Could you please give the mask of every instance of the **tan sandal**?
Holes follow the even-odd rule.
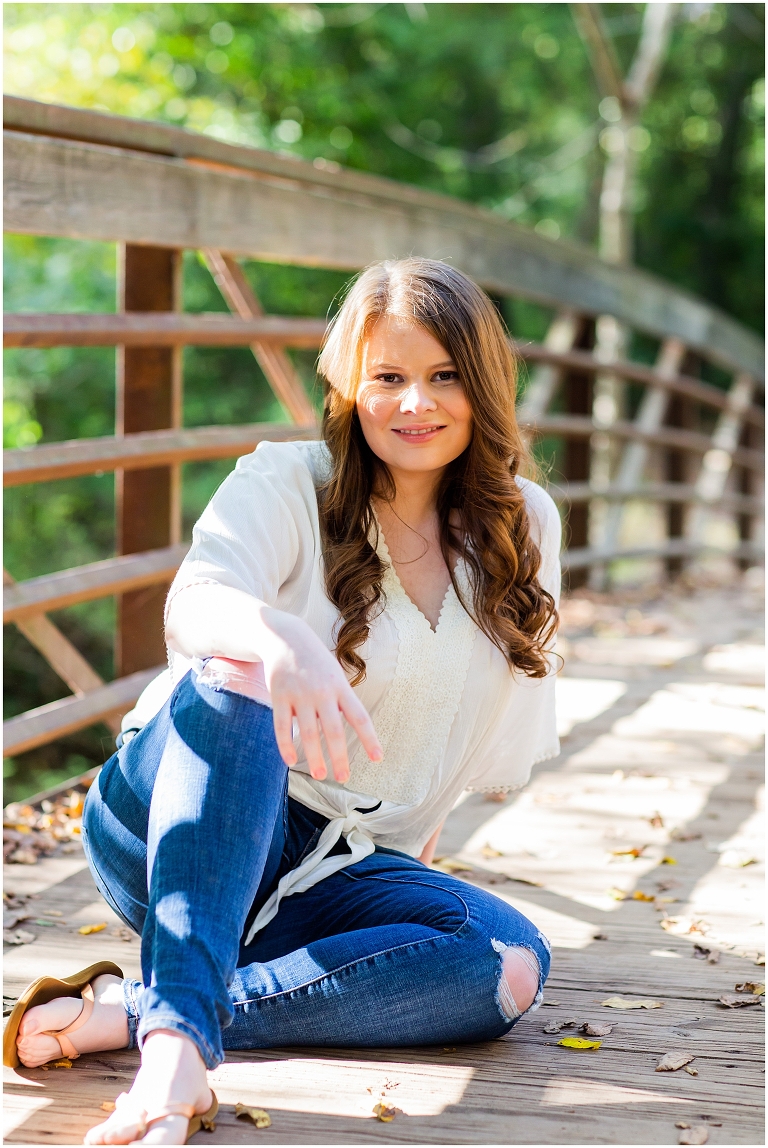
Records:
[[[59,997],[83,997],[83,1007],[76,1020],[60,1031],[48,1030],[38,1035],[51,1035],[60,1043],[61,1055],[73,1059],[77,1058],[80,1054],[67,1036],[84,1025],[89,1018],[94,1006],[93,989],[91,983],[98,976],[108,974],[123,978],[123,972],[115,963],[103,961],[92,965],[74,975],[60,979],[48,976],[39,978],[30,984],[20,996],[8,1020],[3,1037],[3,1065],[16,1069],[20,1064],[17,1047],[18,1032],[22,1018],[30,1008],[47,1003]]]
[[[209,1132],[215,1131],[215,1118],[219,1108],[217,1096],[211,1089],[212,1102],[208,1110],[202,1114],[196,1113],[193,1105],[181,1103],[168,1104],[150,1113],[146,1110],[136,1107],[128,1094],[122,1092],[115,1101],[115,1111],[125,1110],[125,1114],[137,1125],[137,1140],[143,1139],[150,1125],[169,1116],[179,1115],[188,1118],[188,1127],[185,1143],[202,1128]]]

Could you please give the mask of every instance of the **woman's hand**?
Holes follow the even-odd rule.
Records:
[[[292,718],[296,718],[312,778],[325,779],[326,769],[320,738],[321,729],[326,742],[334,777],[340,783],[346,782],[350,775],[346,741],[342,717],[353,727],[371,760],[381,761],[383,753],[370,717],[350,686],[338,662],[304,620],[284,612],[264,607],[261,616],[265,631],[270,635],[261,652],[266,682],[272,701],[276,739],[282,758],[289,767],[296,764],[297,758],[292,735]]]
[[[292,739],[292,720],[295,716],[312,777],[323,780],[327,773],[320,741],[320,729],[325,738],[335,779],[342,784],[350,778],[343,717],[351,724],[372,761],[381,761],[383,753],[369,715],[353,691],[335,657],[302,619],[274,608],[242,591],[216,584],[200,583],[184,588],[170,600],[166,625],[166,639],[170,647],[188,658],[222,658],[241,663],[263,662],[265,680],[271,696],[277,744],[284,762],[291,767],[298,761]]]

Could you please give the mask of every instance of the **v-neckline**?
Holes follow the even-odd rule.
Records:
[[[436,624],[434,628],[427,617],[405,590],[390,554],[382,528],[377,515],[376,522],[378,530],[378,552],[386,561],[391,578],[407,606],[426,624],[431,635],[436,636],[443,625],[444,617],[452,595],[456,596],[452,578],[450,581],[442,600]],[[457,569],[462,559],[457,560]]]

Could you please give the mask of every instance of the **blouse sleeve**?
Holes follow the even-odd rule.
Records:
[[[309,496],[314,500],[314,487],[310,473],[300,456],[291,451],[291,444],[262,443],[253,454],[239,460],[236,468],[219,487],[194,528],[191,548],[179,569],[169,592],[166,608],[176,594],[190,585],[212,583],[238,589],[273,606],[280,588],[290,581],[298,562],[303,543],[311,532]]]
[[[527,783],[532,766],[559,753],[555,707],[555,681],[556,669],[553,638],[549,654],[550,670],[546,677],[536,680],[517,673],[510,675],[509,690],[495,727],[478,758],[474,761],[472,773],[466,787],[473,790],[503,792],[519,788]],[[552,499],[542,488],[524,479],[518,479],[526,498],[532,535],[540,550],[541,562],[538,579],[541,586],[559,603],[561,574],[560,565],[561,523],[558,511]]]

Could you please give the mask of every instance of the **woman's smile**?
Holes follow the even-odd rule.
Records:
[[[445,424],[433,424],[423,427],[408,427],[392,428],[392,431],[402,439],[413,444],[418,445],[422,444],[427,441],[434,439],[439,432],[445,429]]]

